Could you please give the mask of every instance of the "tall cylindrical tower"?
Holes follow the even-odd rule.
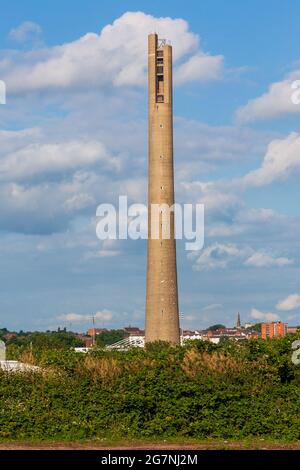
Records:
[[[157,34],[149,34],[148,39],[148,109],[149,131],[148,170],[148,238],[147,271],[146,316],[146,342],[161,340],[176,344],[180,342],[176,256],[176,243],[174,233],[174,212],[170,212],[169,238],[164,237],[162,232],[163,214],[160,209],[156,215],[152,211],[153,205],[166,205],[170,208],[174,203],[173,137],[172,86],[172,47],[163,41],[158,41]],[[157,235],[153,229],[156,222],[159,230]]]

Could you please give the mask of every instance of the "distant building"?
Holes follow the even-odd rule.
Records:
[[[144,334],[142,335],[130,335],[119,341],[115,343],[106,346],[105,349],[108,350],[114,350],[125,351],[133,347],[138,347],[143,348],[145,345],[145,336]]]
[[[260,334],[255,330],[250,330],[252,331],[247,332],[247,338],[249,339],[254,338],[252,339],[256,339],[260,337]]]
[[[87,335],[91,337],[93,337],[103,332],[107,331],[107,329],[99,328],[89,328],[87,332]]]
[[[238,313],[235,327],[229,328],[224,327],[213,330],[205,330],[201,332],[202,336],[202,339],[210,341],[214,343],[218,343],[222,339],[227,338],[225,339],[230,339],[236,341],[243,341],[249,339],[257,339],[260,335],[258,332],[250,328],[245,328],[247,327],[241,325],[241,321],[240,314]],[[252,326],[251,324],[248,326]]]
[[[134,327],[128,326],[123,328],[124,332],[131,336],[131,335],[138,336],[143,336],[145,335],[145,331],[140,329],[139,327]]]
[[[81,334],[77,334],[76,337],[82,341],[83,341],[85,349],[86,348],[91,348],[93,345],[93,337],[91,337],[88,335]]]
[[[75,347],[74,350],[75,352],[82,353],[88,353],[90,351],[90,347]]]
[[[297,326],[287,326],[287,334],[293,334],[297,333],[297,332],[300,328]]]
[[[85,346],[85,348],[91,348],[93,345],[93,339],[91,338],[85,338],[83,339]]]
[[[198,340],[209,341],[216,344],[220,342],[220,340],[227,339],[235,341],[244,341],[248,339],[255,339],[260,337],[260,333],[249,327],[253,325],[248,323],[248,329],[241,325],[240,313],[237,316],[236,326],[231,328],[223,327],[211,330],[181,330],[180,341],[182,344],[190,340]],[[122,328],[125,334],[123,339],[106,347],[109,349],[125,350],[133,346],[144,347],[145,341],[145,330],[138,328],[140,327],[130,325]],[[78,350],[84,350],[93,346],[93,340],[99,333],[112,331],[107,329],[91,328],[87,331],[87,335],[77,335],[85,344],[85,348],[75,348]]]
[[[202,333],[198,331],[184,330],[181,336],[183,342],[191,340],[202,340],[203,338],[203,337]]]
[[[9,340],[17,336],[17,333],[13,332],[7,332],[4,336],[3,334],[4,339],[8,341]]]
[[[236,328],[239,329],[241,328],[241,326],[240,313],[238,313],[237,316]]]
[[[280,321],[275,322],[267,323],[262,323],[261,326],[261,335],[262,339],[266,340],[268,338],[272,338],[276,336],[282,337],[286,335],[287,331],[288,325]]]

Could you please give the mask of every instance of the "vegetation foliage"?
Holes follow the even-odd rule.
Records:
[[[222,439],[262,438],[267,439],[300,440],[300,366],[294,365],[291,360],[292,351],[291,344],[296,334],[269,341],[253,340],[242,342],[225,341],[219,345],[201,341],[192,341],[183,347],[171,347],[163,343],[153,343],[144,350],[135,348],[127,352],[116,352],[100,349],[88,354],[76,353],[69,348],[63,349],[36,344],[29,348],[23,344],[9,344],[8,351],[10,358],[40,366],[39,372],[11,373],[0,371],[0,440],[74,440],[100,438],[161,438],[184,437]]]
[[[110,345],[117,342],[122,340],[123,339],[128,335],[124,330],[120,329],[115,329],[117,330],[110,330],[104,331],[96,335],[96,342],[98,346],[103,347],[107,345]]]
[[[58,331],[40,332],[21,332],[7,341],[8,345],[15,345],[18,347],[24,348],[33,347],[39,349],[52,349],[50,348],[58,349],[62,349],[74,347],[80,347],[84,346],[84,342],[77,337],[74,333],[63,330]]]

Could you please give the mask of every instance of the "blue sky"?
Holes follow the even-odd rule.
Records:
[[[90,324],[90,317],[96,314],[98,326],[117,327],[132,324],[143,327],[144,321],[146,245],[143,241],[100,242],[95,235],[95,214],[97,205],[103,202],[116,203],[119,194],[127,194],[130,202],[146,201],[147,128],[146,63],[146,37],[153,30],[172,41],[174,54],[174,106],[176,194],[180,202],[204,202],[206,212],[204,249],[190,256],[178,242],[179,299],[185,328],[202,328],[217,322],[233,325],[239,310],[243,321],[282,320],[299,325],[300,292],[299,281],[300,245],[299,240],[300,106],[291,102],[292,83],[300,78],[300,50],[298,45],[300,4],[297,0],[260,2],[216,1],[114,1],[12,1],[1,6],[0,43],[0,77],[7,85],[7,105],[0,105],[0,237],[1,241],[0,298],[0,326],[16,329],[44,329],[65,326],[84,331]]]

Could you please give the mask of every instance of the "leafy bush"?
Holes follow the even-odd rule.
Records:
[[[123,330],[118,329],[120,330],[112,330],[104,331],[96,335],[96,342],[98,346],[103,347],[107,345],[110,345],[119,341],[123,339],[127,336],[128,336],[126,332]]]
[[[74,440],[107,437],[123,438],[138,437],[148,438],[188,436],[195,438],[241,439],[251,437],[287,440],[296,440],[300,438],[300,367],[291,363],[291,343],[297,336],[290,335],[273,341],[251,340],[240,343],[230,341],[217,345],[201,341],[191,342],[183,347],[172,347],[163,343],[150,344],[146,349],[135,348],[127,352],[97,350],[86,355],[67,350],[33,347],[28,350],[14,344],[9,353],[41,367],[40,372],[28,373],[8,373],[0,370],[0,439],[5,440],[35,439],[39,440],[64,439]]]

